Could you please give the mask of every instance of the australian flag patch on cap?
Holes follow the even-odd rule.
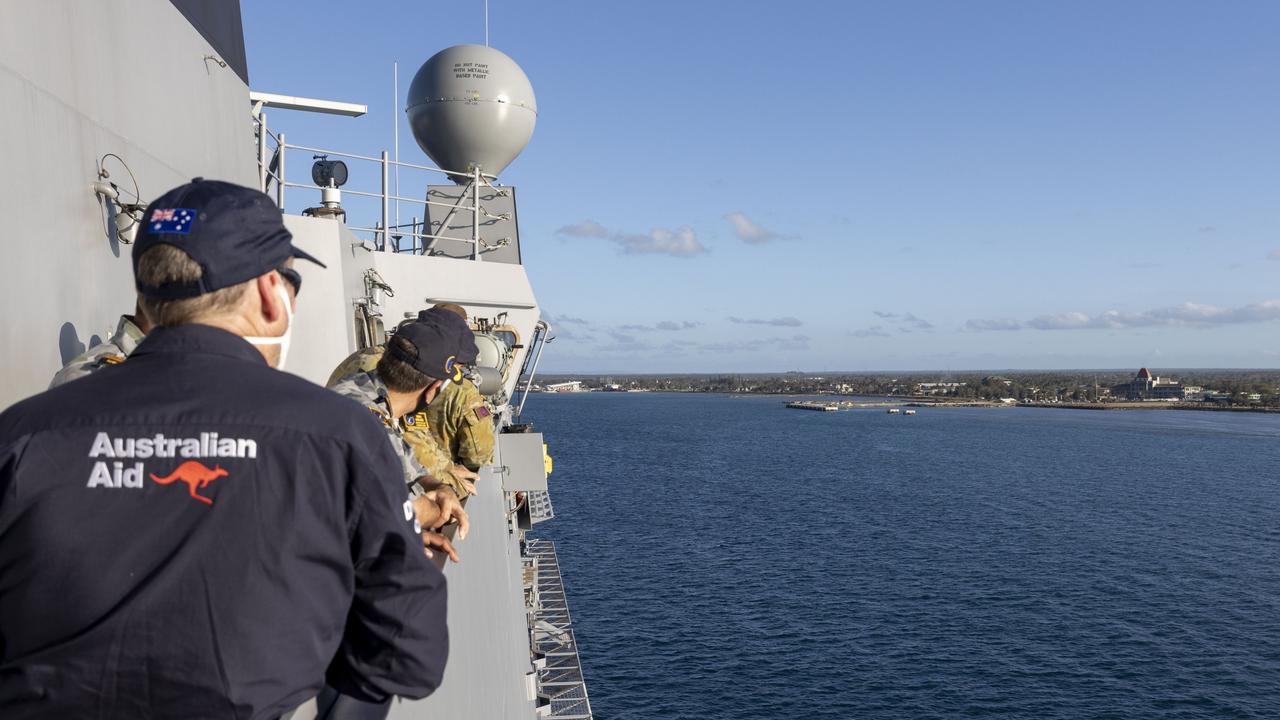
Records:
[[[148,220],[149,228],[151,233],[189,234],[193,222],[196,217],[196,210],[186,208],[159,209],[153,211],[151,216]]]

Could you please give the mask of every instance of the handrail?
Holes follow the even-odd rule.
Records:
[[[521,394],[520,401],[514,414],[517,419],[520,417],[534,379],[543,349],[548,341],[548,335],[550,331],[550,323],[540,319],[535,326],[535,336],[532,343],[537,345],[536,352],[533,357],[532,367],[525,379],[523,389],[517,389]],[[516,384],[519,385],[519,379]]]
[[[534,600],[528,615],[531,651],[544,658],[554,658],[555,662],[536,669],[536,679],[539,697],[546,703],[539,703],[538,717],[590,720],[593,715],[578,653],[576,637],[572,628],[572,620],[564,593],[563,582],[554,543],[543,539],[528,539],[523,550],[527,565],[531,559],[534,571],[526,587],[534,592]]]
[[[303,151],[374,162],[382,162],[381,158],[361,155],[300,145],[288,145],[289,148]],[[419,165],[391,160],[387,161],[392,166],[436,172],[466,178],[472,178],[471,174],[447,170],[431,166]]]
[[[288,143],[283,132],[275,133],[268,127],[266,115],[260,108],[252,114],[257,148],[259,187],[264,193],[273,190],[277,205],[283,210],[286,205],[286,189],[319,189],[314,186],[288,181],[285,169],[288,152],[299,151],[379,165],[381,186],[377,191],[342,189],[343,194],[380,202],[380,221],[372,228],[348,225],[349,230],[372,233],[375,250],[429,254],[437,241],[443,240],[471,244],[468,260],[481,261],[483,255],[509,245],[512,238],[501,238],[495,242],[481,238],[480,228],[512,219],[510,213],[494,213],[487,210],[481,202],[492,198],[488,193],[482,199],[481,188],[492,191],[498,197],[506,196],[508,191],[493,184],[493,178],[484,174],[478,167],[467,173],[389,159],[387,151],[382,151],[378,157],[297,144]],[[441,225],[458,210],[471,212],[471,232],[469,238],[418,231],[419,224],[416,219],[407,232],[400,223],[394,226],[397,232],[392,232],[390,205],[402,202],[414,203],[426,209],[437,207],[450,209]],[[399,168],[439,173],[452,178],[465,178],[466,182],[459,185],[456,201],[450,202],[401,196],[391,191],[389,180],[392,171]],[[413,240],[410,248],[401,248],[399,241],[407,237]],[[398,242],[389,243],[393,235]],[[425,218],[422,227],[426,229]]]
[[[456,206],[452,203],[444,203],[436,201],[428,201],[420,198],[399,196],[391,193],[385,195],[388,200],[407,202],[424,205],[432,205],[451,208]],[[353,195],[379,199],[385,196],[382,193],[344,189],[342,191],[344,195]],[[491,214],[481,206],[480,213],[486,217],[496,220],[510,220],[510,216],[505,213],[498,215]],[[285,186],[294,188],[316,190],[318,186],[286,181]],[[290,145],[289,149],[297,149],[297,146]]]

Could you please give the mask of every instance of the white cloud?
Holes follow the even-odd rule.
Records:
[[[732,226],[735,235],[741,240],[749,244],[763,244],[773,241],[787,239],[783,235],[763,227],[753,221],[741,212],[733,212],[724,216]]]
[[[1136,312],[1109,310],[1093,315],[1078,311],[1041,315],[1030,320],[1021,326],[1043,330],[1120,329],[1162,326],[1196,326],[1203,327],[1220,325],[1267,322],[1280,320],[1280,300],[1268,300],[1236,307],[1227,307],[1190,303]],[[1018,329],[1014,320],[970,320],[964,327],[969,331]]]
[[[1280,260],[1280,249],[1270,251],[1267,255],[1268,260]]]
[[[634,234],[618,233],[609,239],[619,245],[625,254],[664,254],[676,257],[691,257],[703,254],[707,251],[698,239],[693,229],[688,226],[682,226],[674,230],[655,228],[647,234]]]
[[[557,234],[575,237],[587,237],[604,239],[609,237],[609,231],[603,226],[593,220],[587,219],[579,223],[563,226],[556,231]]]
[[[803,322],[797,318],[788,316],[768,319],[754,318],[742,318],[732,316],[728,318],[732,323],[739,324],[743,324],[764,325],[778,327],[799,327],[803,325]]]
[[[679,322],[671,321],[660,321],[654,325],[655,330],[671,331],[675,331],[687,329],[693,329],[698,327],[702,324],[700,322],[684,321]]]
[[[888,320],[895,324],[900,332],[906,333],[915,330],[930,330],[934,328],[933,324],[908,312],[906,313],[899,313],[875,310],[873,314],[882,319]]]
[[[571,316],[547,314],[547,322],[555,324],[571,324],[586,325],[591,324],[587,320]]]
[[[875,337],[890,337],[891,333],[886,330],[883,326],[873,326],[868,328],[852,331],[849,334],[854,337],[862,338]]]
[[[610,330],[608,334],[614,345],[610,349],[623,351],[630,350],[638,351],[648,349],[648,345],[643,343],[633,336],[627,334],[616,330]]]
[[[1020,329],[1024,326],[1021,322],[1011,319],[970,319],[965,324],[962,329],[969,332],[1000,331],[1011,331]]]
[[[660,321],[652,325],[628,324],[622,325],[617,328],[620,331],[635,331],[642,332],[665,331],[678,331],[688,329],[693,329],[699,327],[703,323],[688,321]]]
[[[604,239],[614,243],[626,254],[664,254],[676,257],[693,257],[708,251],[697,238],[695,231],[688,226],[681,226],[674,230],[655,228],[646,234],[620,232],[613,232],[599,223],[589,219],[575,224],[563,226],[556,231],[557,234],[570,237]]]

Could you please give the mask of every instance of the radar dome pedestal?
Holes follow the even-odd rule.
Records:
[[[441,169],[472,175],[478,167],[483,176],[493,178],[510,164],[529,142],[536,120],[537,108],[532,86],[522,69],[504,53],[483,45],[459,45],[440,51],[425,62],[413,78],[408,92],[406,112],[414,136],[420,147]],[[451,176],[457,184],[467,183],[467,177]]]

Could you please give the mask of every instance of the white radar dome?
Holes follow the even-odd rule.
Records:
[[[537,108],[532,86],[522,69],[504,53],[484,45],[458,45],[440,51],[425,62],[413,78],[407,96],[406,111],[413,134],[422,150],[443,170],[472,174],[477,167],[484,176],[495,177],[515,159],[528,143],[536,123]],[[467,178],[452,176],[456,183],[465,183]]]

